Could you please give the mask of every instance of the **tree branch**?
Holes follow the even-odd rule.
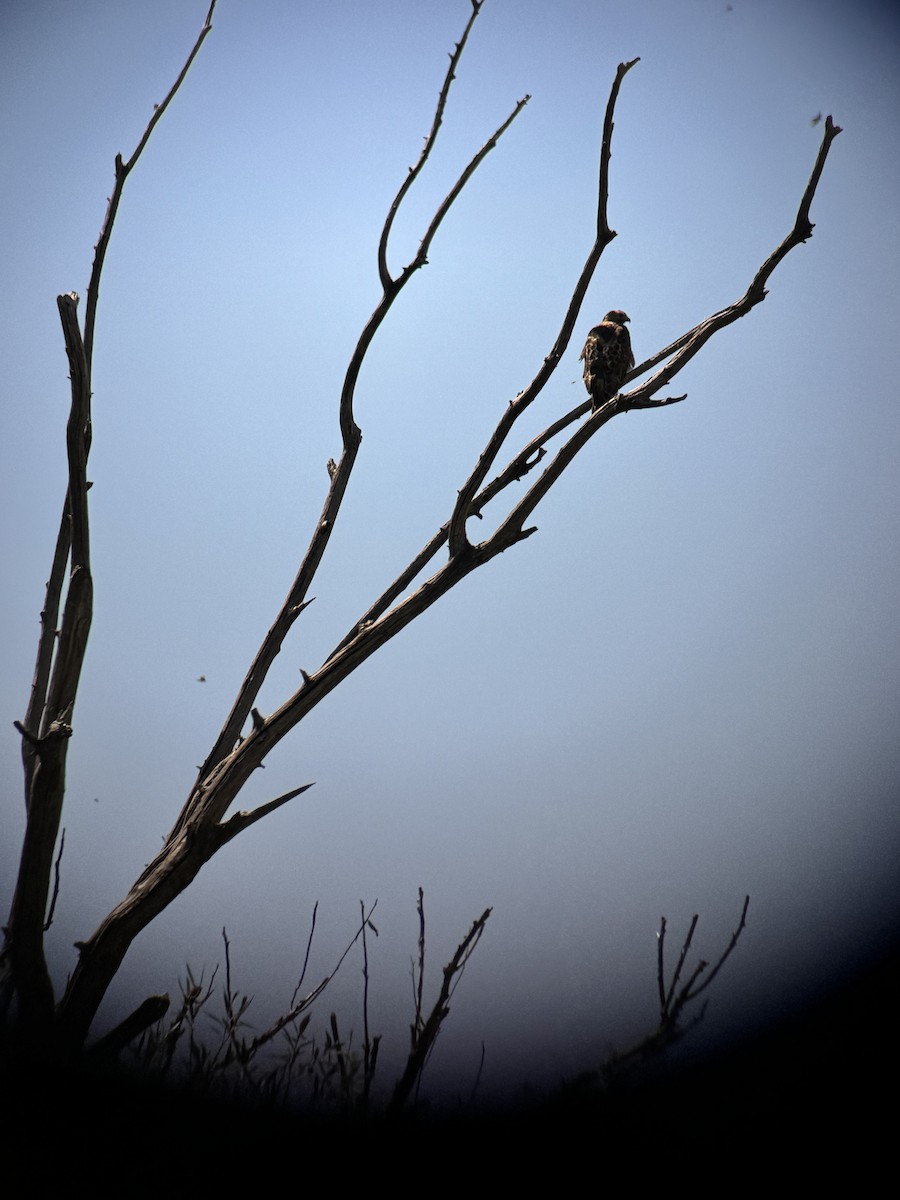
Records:
[[[234,814],[225,822],[217,827],[220,847],[225,844],[242,831],[312,787],[314,783],[308,783],[292,790],[262,805],[251,811],[241,811]]]
[[[409,170],[391,205],[380,236],[378,248],[378,270],[383,292],[388,292],[395,282],[389,271],[387,260],[388,243],[395,218],[406,195],[423,168],[435,143],[442,121],[452,83],[455,78],[455,72],[472,28],[480,10],[483,0],[477,0],[462,35],[450,57],[450,64],[441,89],[431,128],[426,138],[418,160]]]
[[[212,0],[206,18],[193,48],[179,74],[162,103],[153,107],[154,111],[135,149],[127,162],[123,162],[121,154],[117,154],[115,160],[115,179],[106,214],[97,244],[87,294],[84,337],[86,358],[89,370],[92,363],[94,334],[101,276],[107,250],[125,181],[139,159],[153,131],[179,89],[212,26],[212,19],[217,0]]]
[[[24,1037],[41,1037],[53,1008],[53,991],[43,949],[54,856],[64,801],[66,759],[73,711],[92,618],[93,585],[90,566],[86,468],[91,439],[90,375],[77,318],[77,295],[58,296],[58,305],[70,368],[71,402],[67,431],[68,478],[67,501],[69,536],[59,535],[57,549],[68,540],[71,566],[61,626],[38,735],[27,724],[38,720],[31,704],[26,724],[16,723],[22,735],[28,785],[26,828],[4,948],[10,959],[12,984],[18,994],[20,1026]],[[41,660],[46,651],[45,630],[39,648],[38,672],[50,665]],[[58,568],[58,552],[54,557],[54,569]],[[55,588],[61,579],[51,576]]]
[[[455,558],[466,552],[469,546],[465,525],[472,511],[472,501],[483,483],[506,437],[517,419],[540,393],[556,369],[570,339],[588,287],[604,250],[617,234],[608,227],[606,213],[608,194],[608,175],[615,104],[623,78],[639,59],[619,64],[607,104],[600,158],[597,237],[590,251],[572,296],[559,334],[550,353],[529,386],[509,404],[482,453],[474,470],[460,491],[450,522],[448,538],[450,557]]]
[[[41,627],[31,692],[25,717],[19,729],[23,733],[22,750],[24,773],[26,815],[30,808],[34,773],[37,763],[36,736],[29,737],[24,734],[38,735],[45,711],[47,694],[58,633],[57,624],[71,545],[71,515],[67,490],[43,606],[40,616]]]
[[[686,1000],[692,999],[709,987],[735,948],[746,925],[746,920],[750,899],[749,894],[745,898],[739,922],[727,946],[714,967],[701,985],[686,996]]]
[[[317,572],[336,523],[361,442],[361,432],[354,418],[353,403],[358,377],[370,345],[396,299],[413,274],[427,263],[427,252],[441,222],[477,168],[527,102],[528,96],[517,104],[512,113],[471,160],[430,221],[416,255],[394,279],[387,269],[388,242],[394,218],[412,183],[425,164],[436,139],[454,74],[471,28],[484,0],[478,0],[453,55],[439,98],[433,124],[418,162],[410,171],[391,206],[379,240],[378,263],[383,295],[362,331],[350,359],[341,392],[339,409],[343,448],[338,463],[329,462],[330,487],[304,559],[279,614],[259,648],[230,713],[199,774],[194,794],[188,801],[173,831],[177,832],[189,818],[190,807],[200,785],[232,751],[264,681],[296,617],[308,602],[305,598]]]
[[[743,296],[737,301],[709,317],[630,373],[626,379],[632,379],[668,357],[665,367],[632,392],[620,396],[620,409],[647,407],[645,402],[672,379],[715,333],[744,316],[767,296],[766,285],[773,272],[792,249],[811,238],[814,226],[809,219],[809,212],[832,142],[842,130],[827,116],[822,142],[809,180],[800,203],[793,228],[757,271]]]
[[[540,477],[497,529],[491,539],[481,545],[480,549],[489,553],[504,549],[522,536],[524,523],[579,451],[615,415],[629,410],[668,406],[686,397],[654,398],[657,391],[666,386],[716,332],[744,316],[767,296],[765,284],[777,266],[792,249],[811,236],[812,228],[808,218],[809,209],[832,141],[841,130],[829,118],[813,171],[802,198],[793,229],[757,271],[743,298],[708,318],[672,344],[677,347],[666,366],[638,388],[613,398],[598,408],[561,449]],[[627,379],[632,379],[647,368],[645,363],[628,373]],[[657,362],[666,356],[668,349],[647,362]]]
[[[170,999],[168,994],[148,997],[126,1018],[91,1047],[90,1056],[95,1061],[113,1061],[121,1051],[152,1025],[164,1017],[170,1006]]]

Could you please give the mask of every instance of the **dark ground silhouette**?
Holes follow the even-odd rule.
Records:
[[[7,1167],[20,1162],[31,1184],[84,1181],[97,1193],[144,1194],[170,1184],[239,1187],[286,1180],[301,1188],[406,1180],[404,1186],[462,1192],[488,1182],[552,1181],[554,1188],[601,1187],[621,1179],[662,1178],[688,1186],[709,1186],[715,1169],[719,1185],[734,1189],[751,1173],[808,1183],[849,1167],[859,1188],[891,1151],[896,1128],[894,1096],[898,1056],[895,1017],[900,1008],[900,944],[859,975],[779,1025],[699,1065],[660,1070],[654,1078],[605,1096],[574,1089],[542,1101],[466,1116],[412,1117],[394,1123],[303,1117],[200,1101],[123,1076],[5,1064],[2,1133]]]

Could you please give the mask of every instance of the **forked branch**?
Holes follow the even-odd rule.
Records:
[[[403,1109],[421,1077],[433,1049],[442,1024],[450,1012],[449,1003],[469,960],[481,938],[492,910],[488,908],[473,923],[465,938],[461,941],[449,963],[443,969],[442,985],[437,999],[427,1018],[422,1017],[422,979],[424,972],[424,913],[421,888],[419,894],[420,933],[419,944],[419,973],[415,988],[415,1017],[410,1029],[411,1047],[405,1068],[394,1089],[387,1111],[389,1116],[397,1116]]]
[[[450,522],[448,536],[450,557],[457,558],[469,548],[465,523],[472,514],[474,498],[481,487],[513,425],[541,392],[556,369],[568,345],[586,293],[605,248],[617,235],[609,227],[607,217],[608,179],[615,106],[622,80],[627,73],[640,59],[619,64],[607,104],[602,137],[599,174],[597,235],[572,294],[560,331],[551,350],[532,381],[506,408],[471,474],[459,493]]]
[[[741,300],[710,316],[628,372],[626,382],[640,377],[668,358],[667,366],[636,389],[618,395],[596,410],[561,449],[540,478],[509,513],[492,538],[478,546],[481,554],[491,556],[523,536],[524,524],[573,459],[607,422],[623,411],[668,407],[686,399],[686,395],[660,397],[657,393],[671,381],[713,334],[741,317],[766,297],[765,283],[789,251],[812,235],[809,210],[832,142],[841,131],[828,116],[816,162],[801,201],[792,230],[758,270]],[[331,652],[332,659],[391,608],[447,543],[455,520],[461,550],[467,543],[464,533],[466,520],[481,516],[489,503],[536,468],[546,456],[548,443],[591,411],[591,400],[584,400],[526,443],[492,481],[472,496],[471,482],[484,480],[484,472],[477,468],[457,500],[452,518],[441,527]],[[481,459],[491,462],[518,414],[517,403],[530,394],[527,390],[510,403]],[[601,152],[600,213],[604,215],[608,178],[602,164],[609,158]],[[611,136],[612,113],[608,105],[604,138]],[[617,81],[634,63],[621,64]],[[530,386],[542,385],[540,373]],[[605,229],[605,219],[599,218],[598,229]],[[467,509],[463,507],[464,496],[469,496]]]
[[[44,953],[44,938],[53,873],[53,857],[61,820],[65,790],[65,773],[73,712],[93,613],[93,582],[91,573],[86,470],[91,441],[90,371],[77,319],[77,296],[69,294],[57,298],[70,370],[71,402],[67,431],[68,484],[63,519],[69,533],[58,538],[57,547],[67,542],[69,578],[61,625],[57,634],[55,654],[44,643],[54,633],[44,621],[31,700],[25,723],[15,722],[22,738],[26,785],[26,827],[0,967],[0,988],[17,995],[20,1027],[24,1039],[41,1038],[53,1010],[53,991]],[[53,561],[60,576],[52,578],[47,590],[60,594],[65,562]],[[47,695],[38,696],[36,687],[39,677]]]
[[[406,195],[422,170],[434,145],[442,122],[455,72],[472,28],[481,8],[483,0],[473,0],[471,14],[461,37],[450,57],[450,64],[441,89],[431,128],[424,141],[423,147],[417,162],[410,168],[391,205],[380,236],[378,248],[378,269],[383,291],[388,292],[395,281],[391,275],[387,264],[388,243],[395,218]]]
[[[394,278],[387,267],[389,241],[395,217],[412,184],[420,174],[434,146],[458,63],[483,0],[473,0],[473,9],[461,39],[454,49],[438,100],[435,115],[418,161],[410,170],[391,205],[380,236],[377,257],[382,296],[359,336],[345,375],[339,403],[339,419],[343,445],[339,461],[329,464],[330,488],[309,545],[293,583],[279,613],[261,645],[216,742],[198,774],[197,786],[179,820],[176,830],[188,819],[190,805],[211,773],[232,752],[271,667],[293,623],[310,601],[307,597],[335,526],[360,446],[361,432],[355,420],[353,406],[360,370],[374,338],[395,301],[414,273],[427,264],[427,255],[436,232],[471,176],[530,99],[524,96],[467,165],[431,219],[416,254]]]
[[[739,921],[726,947],[708,974],[709,962],[700,958],[685,982],[680,983],[699,919],[698,915],[694,915],[681,947],[675,968],[667,984],[665,976],[665,943],[667,931],[667,919],[662,916],[657,937],[657,987],[659,998],[659,1022],[655,1031],[628,1050],[612,1056],[604,1066],[604,1073],[608,1080],[624,1065],[656,1056],[702,1021],[706,1011],[705,1003],[687,1025],[683,1023],[685,1009],[709,987],[735,949],[745,927],[750,898],[746,895]]]

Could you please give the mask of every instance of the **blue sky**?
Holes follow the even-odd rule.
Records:
[[[600,125],[616,63],[639,56],[617,105],[608,219],[619,235],[604,255],[564,362],[527,417],[512,449],[582,398],[578,353],[587,329],[611,306],[628,310],[638,360],[742,294],[759,264],[789,231],[821,139],[820,112],[841,124],[812,210],[816,234],[775,272],[766,302],[716,338],[676,381],[685,404],[617,418],[594,439],[535,515],[539,533],[476,573],[350,678],[273,755],[241,807],[314,779],[317,786],[227,847],[132,950],[103,1018],[175,983],[184,963],[215,965],[226,925],[239,984],[256,993],[259,1021],[283,1008],[293,991],[313,903],[320,902],[315,972],[328,971],[363,899],[378,902],[371,1017],[391,1062],[406,1048],[417,886],[425,887],[433,979],[476,914],[495,908],[434,1060],[434,1078],[467,1090],[486,1041],[485,1088],[501,1091],[571,1073],[648,1029],[654,1018],[655,927],[666,913],[674,940],[699,911],[698,951],[714,956],[752,895],[747,934],[716,989],[698,1048],[789,1010],[878,948],[896,927],[898,634],[900,427],[894,357],[900,312],[898,21],[891,4],[655,2],[486,0],[462,62],[433,157],[396,225],[390,264],[403,265],[460,169],[525,92],[533,98],[463,194],[373,346],[361,376],[356,407],[364,445],[314,593],[260,696],[263,711],[278,707],[443,521],[495,422],[549,352],[592,237]],[[56,975],[161,844],[306,548],[339,446],[336,403],[348,358],[379,293],[374,250],[390,200],[419,151],[468,3],[220,1],[209,40],[127,185],[103,279],[95,354],[92,516],[95,616],[70,758],[62,901],[50,942]],[[0,252],[5,353],[2,458],[4,541],[0,884],[7,902],[23,815],[16,719],[27,703],[41,600],[65,485],[66,366],[54,297],[85,288],[118,150],[128,156],[201,27],[206,4],[35,3],[0,11]],[[347,962],[330,1004],[359,1029],[359,962]]]

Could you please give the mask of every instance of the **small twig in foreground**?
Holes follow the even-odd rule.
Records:
[[[449,1002],[461,977],[466,965],[483,933],[492,909],[488,908],[473,924],[466,936],[459,945],[452,959],[443,969],[443,980],[439,996],[427,1019],[421,1023],[421,1014],[417,1012],[416,1023],[411,1026],[411,1050],[403,1073],[397,1083],[387,1109],[388,1116],[397,1116],[401,1112],[414,1088],[417,1087],[443,1022],[449,1013]],[[424,946],[420,942],[420,963],[424,961]],[[420,921],[424,911],[420,905]]]
[[[694,915],[680,951],[678,960],[667,988],[665,980],[665,966],[664,951],[667,926],[666,918],[662,916],[658,933],[657,968],[657,984],[660,1006],[659,1024],[653,1032],[628,1050],[611,1056],[603,1067],[603,1074],[608,1081],[613,1073],[627,1063],[637,1060],[645,1060],[660,1053],[703,1020],[706,1010],[706,1003],[686,1025],[682,1024],[685,1008],[711,984],[734,949],[745,927],[750,898],[746,895],[739,922],[728,943],[712,970],[698,987],[698,981],[710,964],[701,958],[679,991],[678,986],[699,919],[698,914]]]

